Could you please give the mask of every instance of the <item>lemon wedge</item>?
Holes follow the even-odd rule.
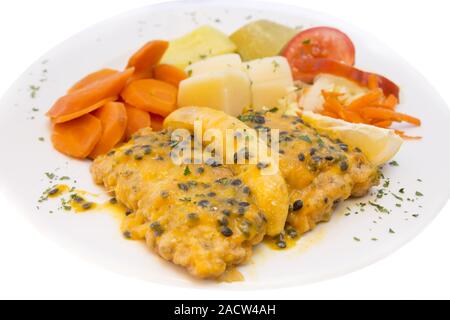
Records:
[[[359,148],[368,158],[370,162],[377,166],[385,164],[395,156],[398,152],[404,141],[394,131],[364,124],[356,124],[328,117],[308,111],[303,111],[300,116],[304,121],[316,129],[320,133],[325,134],[334,139],[339,139],[345,143],[355,148]]]

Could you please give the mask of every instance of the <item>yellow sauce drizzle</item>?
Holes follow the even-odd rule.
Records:
[[[287,246],[285,248],[281,248],[278,244],[279,240],[280,241],[279,237],[265,237],[264,241],[263,243],[272,250],[281,251],[289,250],[295,247],[296,247],[297,243],[301,238],[302,237],[298,237],[294,239],[293,239],[288,236],[285,236],[285,238],[284,242]]]
[[[62,185],[57,185],[52,188],[47,194],[48,198],[57,198],[70,191],[70,187],[68,185],[60,184]]]

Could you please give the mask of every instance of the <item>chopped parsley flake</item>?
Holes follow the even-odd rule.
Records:
[[[57,176],[53,173],[46,172],[45,175],[46,175],[48,179],[52,180]]]
[[[397,167],[399,166],[399,163],[397,161],[393,161],[389,163],[390,166]]]
[[[390,212],[389,210],[382,206],[373,202],[369,202],[370,205],[376,208],[376,210],[382,213],[384,213],[389,214]]]
[[[184,176],[188,176],[191,175],[191,172],[188,166],[187,165],[184,171]]]
[[[40,88],[41,87],[32,85],[29,87],[30,93],[30,95],[33,99],[36,98],[37,94],[40,89]]]
[[[391,192],[392,196],[396,198],[396,199],[400,201],[404,201],[405,200],[401,197]]]

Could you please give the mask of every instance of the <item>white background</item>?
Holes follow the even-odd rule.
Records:
[[[160,286],[115,274],[79,259],[45,238],[14,210],[5,197],[0,195],[0,298],[99,299],[107,298],[118,299],[292,299],[367,298],[383,299],[424,298],[450,298],[450,208],[449,204],[429,227],[413,241],[396,253],[380,262],[365,269],[337,279],[307,286],[273,291],[241,292],[202,291]],[[277,2],[291,3],[337,16],[373,34],[395,50],[418,69],[438,90],[446,101],[450,101],[449,79],[450,69],[450,43],[448,35],[450,28],[450,5],[448,1],[436,0],[421,1],[415,0],[404,1],[382,0],[372,1],[350,0],[282,0]],[[140,0],[38,0],[2,0],[0,4],[0,94],[6,91],[15,79],[32,63],[50,49],[70,36],[100,21],[134,8],[162,1]],[[2,156],[14,156],[6,154],[2,150]]]

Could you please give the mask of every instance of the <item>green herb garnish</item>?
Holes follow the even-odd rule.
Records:
[[[40,87],[38,86],[31,85],[29,88],[30,91],[30,95],[33,99],[36,98],[37,93],[40,89]]]
[[[382,206],[373,202],[369,202],[370,205],[376,208],[376,210],[382,213],[390,214],[389,210]]]
[[[390,166],[397,167],[399,166],[399,163],[397,161],[393,161],[389,163]]]
[[[46,172],[45,175],[46,175],[48,179],[52,180],[57,176],[53,173]]]

